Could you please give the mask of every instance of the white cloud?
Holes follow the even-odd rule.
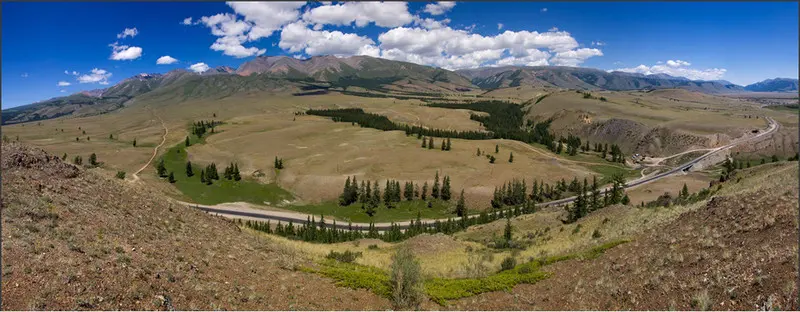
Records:
[[[547,31],[551,32],[555,32],[559,31],[559,28],[555,27],[552,27]]]
[[[665,63],[669,66],[672,67],[674,67],[691,66],[691,63],[685,61],[679,60],[669,60]]]
[[[424,12],[428,13],[432,15],[440,15],[445,13],[453,8],[457,4],[453,1],[439,1],[439,2],[427,4],[424,9]]]
[[[583,48],[564,52],[557,52],[554,57],[549,60],[553,65],[562,66],[570,66],[575,67],[582,63],[587,59],[594,56],[602,56],[603,54],[601,50],[592,48]]]
[[[279,47],[292,53],[303,52],[309,56],[324,55],[347,56],[356,55],[367,55],[378,56],[380,50],[374,46],[375,42],[367,37],[351,33],[343,33],[339,31],[319,31],[308,28],[308,24],[299,21],[285,26],[281,32],[281,38],[279,43]]]
[[[347,2],[340,4],[319,6],[309,10],[303,14],[303,20],[315,25],[315,29],[320,30],[322,26],[316,26],[317,25],[327,25],[348,26],[354,23],[358,27],[364,27],[373,21],[377,26],[384,27],[397,27],[406,25],[412,22],[414,18],[408,11],[408,6],[406,2]]]
[[[593,46],[604,46],[605,44],[604,42],[598,41],[592,41],[591,44]]]
[[[79,75],[79,73],[75,71],[69,72],[71,71],[66,70],[65,69],[64,74],[69,75],[71,75],[75,76]]]
[[[413,24],[420,26],[426,29],[436,29],[445,27],[452,21],[449,19],[437,20],[430,18],[425,18],[423,19],[416,16],[414,18]]]
[[[472,68],[485,65],[526,65],[530,66],[554,64],[576,66],[590,57],[603,55],[599,49],[578,49],[578,43],[568,32],[556,31],[542,33],[525,31],[506,31],[495,36],[486,36],[446,27],[431,29],[399,27],[385,32],[378,37],[382,51],[382,57],[386,58],[442,67],[450,69]]]
[[[101,84],[106,85],[108,84],[108,80],[113,74],[103,69],[93,68],[90,74],[81,75],[77,77],[78,82],[83,83],[97,83]]]
[[[192,22],[193,18],[192,17],[188,17],[186,18],[182,21],[183,26],[184,25],[190,25],[194,24]]]
[[[113,49],[112,54],[109,59],[114,60],[133,60],[141,57],[143,51],[141,47],[131,47],[124,45],[119,45],[115,42],[110,45]]]
[[[26,78],[29,77],[28,73],[22,73],[21,76],[22,78]]]
[[[134,27],[135,28],[125,28],[123,32],[119,34],[117,34],[117,38],[122,39],[128,37],[134,37],[138,34],[138,30]]]
[[[208,65],[204,63],[200,62],[201,63],[197,63],[190,66],[189,69],[197,73],[201,73],[209,70],[210,69]]]
[[[159,65],[173,64],[174,63],[178,62],[178,60],[168,55],[167,55],[159,58],[158,58],[156,63]]]
[[[548,10],[548,8],[543,8],[539,11],[543,12],[547,12]]]
[[[497,25],[497,29],[500,30],[502,30],[504,26],[503,23],[498,23]]]
[[[621,68],[613,70],[632,73],[638,73],[646,75],[657,74],[666,74],[678,77],[684,77],[693,80],[718,80],[723,77],[727,70],[723,68],[695,69],[687,67],[692,63],[680,60],[667,60],[665,66],[662,61],[655,65],[651,66],[641,65],[630,68]]]
[[[59,81],[57,84],[57,86],[70,86],[71,84],[71,83],[64,81]]]
[[[276,31],[280,30],[283,26],[297,20],[300,15],[299,9],[305,4],[305,1],[301,2],[234,2],[226,2],[237,14],[244,16],[244,20],[248,22],[251,26],[247,38],[251,41],[270,36]]]
[[[63,89],[59,91],[61,92],[62,93],[68,92],[67,91]]]

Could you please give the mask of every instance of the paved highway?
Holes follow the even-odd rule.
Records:
[[[204,206],[195,204],[183,203],[189,206],[206,212],[220,215],[231,218],[254,219],[264,221],[271,220],[274,222],[280,221],[285,223],[292,222],[296,224],[302,224],[312,215],[290,212],[283,212],[249,209],[230,209],[215,207]],[[694,165],[717,152],[722,151],[743,143],[748,142],[772,133],[779,129],[779,124],[771,118],[765,117],[769,124],[768,129],[754,136],[739,139],[720,147],[714,149],[692,160],[666,172],[647,177],[643,177],[626,183],[625,189],[633,188],[648,183],[659,180],[682,171],[686,171]],[[379,231],[389,230],[394,223],[403,229],[407,228],[410,224],[410,220],[406,221],[393,223],[375,223],[374,226]],[[540,207],[546,207],[565,204],[575,200],[576,196],[548,202],[535,204]],[[346,223],[337,223],[336,227],[340,229],[349,229],[351,225],[352,229],[366,230],[370,224],[360,223],[353,223],[349,225]],[[423,219],[422,221],[432,225],[437,220],[435,219]],[[328,226],[332,225],[332,219],[326,222]],[[603,194],[610,189],[605,189],[600,191]],[[447,219],[437,219],[440,221],[447,221]]]

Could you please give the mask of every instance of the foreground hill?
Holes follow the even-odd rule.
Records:
[[[796,162],[785,162],[756,167],[739,172],[737,179],[726,183],[714,197],[665,225],[655,227],[633,238],[633,242],[615,247],[596,259],[582,261],[576,260],[557,263],[545,268],[555,276],[533,285],[519,285],[509,292],[496,292],[461,300],[451,308],[458,310],[689,310],[797,310],[798,246],[798,166]],[[601,210],[586,217],[600,224],[605,212]]]
[[[39,150],[16,144],[2,144],[2,233],[3,237],[2,306],[3,310],[229,310],[305,310],[386,309],[389,302],[367,292],[337,287],[327,280],[307,273],[295,272],[291,268],[304,262],[296,254],[241,231],[231,222],[179,205],[142,186],[104,176],[99,172],[77,168]]]
[[[680,77],[673,77],[665,74],[649,75],[636,74],[621,72],[608,72],[601,70],[589,68],[554,66],[508,66],[493,68],[482,68],[456,71],[472,80],[474,84],[484,89],[491,89],[529,85],[545,87],[556,87],[570,89],[595,90],[613,90],[611,91],[650,89],[677,88],[714,94],[719,93],[736,93],[745,91],[743,87],[723,81],[695,81]]]

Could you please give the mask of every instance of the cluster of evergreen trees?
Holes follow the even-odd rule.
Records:
[[[597,180],[593,177],[592,185],[589,185],[586,178],[580,186],[580,189],[574,202],[565,206],[567,213],[566,223],[572,223],[583,217],[593,211],[610,205],[619,204],[623,204],[627,205],[630,201],[627,195],[624,191],[625,184],[624,177],[620,174],[616,174],[612,176],[612,185],[610,189],[602,192],[598,188]],[[603,192],[603,198],[600,197]]]
[[[576,136],[574,136],[570,134],[567,138],[563,138],[563,137],[559,140],[559,144],[565,144],[566,146],[566,150],[567,154],[571,156],[575,156],[577,153],[579,148],[582,148],[581,139]],[[562,150],[564,148],[559,146],[558,150]]]
[[[612,157],[612,162],[616,162],[623,163],[625,162],[625,158],[623,153],[619,146],[612,144],[610,152]],[[602,158],[606,159],[609,152],[609,146],[607,143],[605,144],[596,143],[594,147],[594,152],[601,153]]]
[[[204,121],[202,120],[197,122],[193,122],[192,127],[192,133],[201,138],[202,136],[210,130],[210,133],[214,133],[214,128],[223,122],[213,120],[209,121]]]
[[[200,173],[200,178],[201,182],[206,184],[209,185],[213,184],[213,180],[219,180],[218,170],[217,169],[216,164],[212,162],[211,164],[206,166]]]
[[[427,200],[428,196],[428,185],[426,181],[421,189],[418,184],[416,185],[412,182],[405,182],[401,192],[401,182],[394,180],[387,180],[382,194],[381,188],[377,181],[363,181],[359,184],[356,177],[347,177],[343,190],[339,197],[339,205],[346,206],[356,203],[362,203],[362,208],[368,215],[373,216],[382,201],[386,208],[394,208],[402,199],[409,200],[420,199]],[[440,187],[439,180],[439,175],[437,170],[434,180],[434,183],[431,189],[431,197],[435,199],[440,199],[446,201],[450,200],[452,196],[449,176],[445,176]]]
[[[387,242],[395,242],[404,240],[423,233],[434,234],[438,233],[451,234],[465,229],[470,226],[489,223],[500,219],[513,217],[536,212],[536,208],[532,203],[503,210],[497,210],[490,212],[482,212],[477,216],[468,217],[464,214],[458,218],[450,218],[446,221],[436,221],[432,223],[422,222],[419,214],[405,230],[393,222],[389,229],[380,233],[371,221],[367,229],[354,227],[350,223],[345,230],[337,226],[335,221],[330,225],[325,222],[323,215],[318,222],[314,217],[307,220],[303,225],[297,226],[290,222],[284,225],[281,221],[273,228],[269,222],[255,221],[236,219],[239,224],[265,233],[274,234],[296,240],[319,243],[336,243],[367,238],[380,239]]]
[[[232,163],[227,167],[225,168],[223,177],[228,180],[240,181],[241,179],[240,173],[238,167],[238,163]]]
[[[427,138],[419,134],[418,133],[418,138],[422,138],[422,142],[421,146],[422,148],[433,149],[434,147],[434,142],[433,137],[429,137]],[[443,151],[447,151],[451,150],[451,141],[449,137],[447,138],[442,140],[441,146],[441,150]]]
[[[283,163],[283,159],[276,156],[274,162],[274,168],[277,169],[283,169],[284,167]]]
[[[306,111],[306,114],[327,117],[331,117],[334,122],[344,122],[357,123],[362,127],[374,128],[385,131],[403,130],[408,135],[415,134],[426,136],[471,139],[481,140],[494,138],[491,133],[479,131],[460,131],[424,128],[420,126],[411,126],[392,122],[385,116],[365,112],[359,108],[348,108],[344,109],[322,109],[316,110],[314,109]]]

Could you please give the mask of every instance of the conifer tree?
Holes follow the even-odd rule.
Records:
[[[462,188],[458,202],[456,206],[456,214],[460,217],[466,215],[467,210],[466,208],[464,196],[464,191]]]
[[[427,199],[428,185],[427,181],[423,184],[421,192],[420,197],[422,200],[426,200]]]
[[[61,159],[62,159],[62,161],[66,160],[67,156],[67,153],[64,153]]]
[[[133,147],[136,147],[137,143],[135,137],[132,143]]]
[[[234,164],[233,173],[233,178],[235,181],[239,181],[241,180],[241,176],[238,168],[238,164]]]
[[[421,147],[423,148],[427,148],[427,138],[423,137],[422,140],[422,145]]]
[[[477,156],[481,156],[481,153],[480,148],[477,148],[477,153],[476,154]]]
[[[510,152],[509,160],[508,161],[509,163],[513,163],[513,152]]]
[[[511,242],[513,238],[513,228],[511,224],[510,218],[505,219],[507,220],[504,230],[504,238],[507,244]]]
[[[388,180],[387,179],[386,186],[384,189],[383,199],[384,203],[387,208],[393,208],[393,194],[392,196],[393,190],[393,184]]]
[[[342,206],[346,206],[350,204],[348,201],[349,194],[351,181],[350,182],[350,177],[348,176],[345,183],[343,191],[340,196],[340,205]]]
[[[89,164],[92,166],[96,166],[98,165],[96,153],[92,153],[89,158]]]
[[[596,176],[593,176],[592,184],[591,189],[591,209],[594,210],[601,208],[600,196],[600,192],[598,188],[597,180]]]
[[[557,146],[556,152],[557,154],[561,154],[563,150],[563,143],[561,142],[559,142]]]
[[[186,174],[189,178],[190,177],[194,175],[191,162],[189,161],[187,161],[186,168]]]
[[[451,140],[448,136],[447,141],[446,150],[449,151],[451,150]]]
[[[173,172],[169,172],[168,181],[171,183],[175,183],[176,181],[174,175],[174,173]]]
[[[367,196],[369,195],[367,192],[367,188],[365,182],[366,181],[361,181],[360,189],[359,191],[358,202],[364,204],[366,203]]]
[[[205,170],[201,170],[200,173],[200,179],[201,183],[206,183]]]
[[[432,185],[432,191],[431,195],[434,199],[438,199],[440,195],[439,180],[439,178],[438,171],[436,171],[433,187]]]
[[[166,177],[166,170],[163,158],[162,158],[157,165],[157,172],[160,178],[161,177]]]
[[[496,144],[495,149],[495,153],[499,153],[499,145]]]
[[[445,201],[449,201],[451,198],[450,180],[449,176],[445,176],[443,180],[443,183],[440,196],[441,196],[441,199]]]
[[[446,140],[443,139],[441,143],[441,150],[444,151],[446,150]]]
[[[186,135],[185,142],[185,146],[187,147],[191,146],[190,140],[188,135],[187,137]]]
[[[490,155],[489,160],[490,163],[493,164],[495,163],[496,159],[494,155]]]
[[[371,182],[367,181],[365,190],[364,199],[363,203],[367,204],[371,203],[372,199],[371,200],[372,195],[372,191]]]
[[[403,194],[405,199],[408,201],[412,200],[414,196],[414,192],[413,183],[411,182],[405,182],[404,188],[404,192]]]
[[[432,149],[434,148],[434,144],[433,137],[429,137],[428,148],[428,149]]]
[[[78,166],[82,165],[82,157],[80,156],[75,156],[74,161],[73,161],[75,165],[79,165]]]
[[[381,194],[379,185],[377,180],[375,180],[373,186],[373,194],[371,200],[371,206],[374,209],[378,207],[380,203],[381,199]]]

